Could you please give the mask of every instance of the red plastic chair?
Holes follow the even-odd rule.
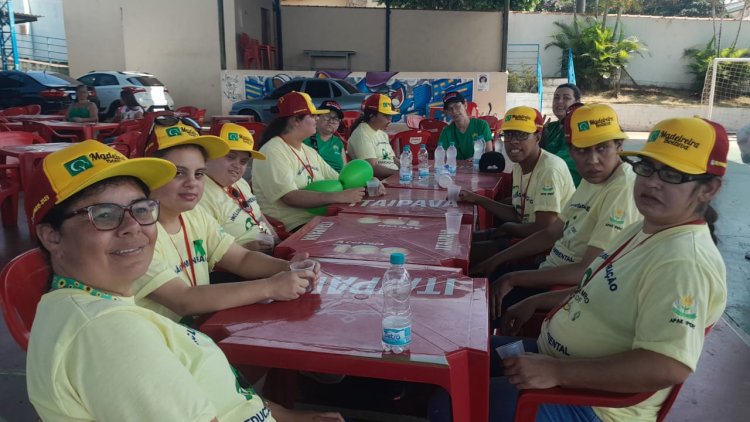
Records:
[[[251,38],[245,33],[240,34],[240,41],[239,45],[244,69],[258,69],[260,58],[259,56],[258,41]]]
[[[515,416],[515,422],[535,421],[539,405],[546,404],[563,404],[567,405],[621,408],[635,405],[651,397],[656,392],[630,393],[620,393],[583,389],[573,389],[558,387],[546,389],[530,389],[520,390]],[[676,384],[671,390],[657,414],[656,422],[662,422],[666,417],[682,387],[682,384]],[[708,326],[705,330],[706,335],[710,332],[713,326]],[[541,327],[542,319],[536,318],[535,322]]]
[[[283,240],[287,238],[292,234],[286,231],[284,224],[280,221],[273,218],[266,214],[264,215],[267,220],[271,225],[276,232],[280,239]]]
[[[79,142],[80,140],[77,135],[69,134],[62,134],[49,127],[42,122],[32,121],[24,121],[24,131],[36,133],[47,142]]]
[[[403,131],[396,134],[391,140],[391,146],[398,155],[403,151],[404,146],[409,145],[413,159],[413,164],[418,164],[418,156],[417,156],[421,144],[425,144],[429,154],[433,156],[437,144],[431,144],[431,133],[426,131],[413,129],[411,130]]]
[[[479,117],[479,113],[478,106],[475,102],[468,101],[467,104],[467,114],[471,117],[475,117],[475,118]]]
[[[37,104],[33,104],[25,106],[26,112],[26,114],[31,115],[37,115],[41,114],[41,105]]]
[[[257,48],[258,50],[259,61],[262,69],[271,70],[269,69],[274,69],[274,58],[276,49],[275,46],[267,44],[258,44]]]
[[[48,290],[51,280],[51,270],[47,261],[40,249],[35,248],[20,255],[9,262],[0,273],[0,302],[2,306],[3,315],[11,335],[19,346],[25,351],[28,346],[30,332],[38,304],[43,294]]]
[[[118,135],[110,146],[114,149],[120,152],[127,157],[130,158],[142,157],[145,146],[145,139],[140,131],[130,131],[125,133]]]
[[[45,140],[36,134],[22,131],[9,131],[5,132],[0,132],[0,147],[11,146],[29,145],[34,144],[45,143]],[[5,164],[17,165],[18,161],[16,158],[10,157],[6,157],[0,153],[0,165]],[[9,172],[8,176],[13,180],[20,181],[20,176],[15,172]]]
[[[150,127],[153,122],[154,121],[147,118],[129,120],[121,122],[118,130],[118,134],[122,134],[131,131],[137,131],[143,133],[147,133],[150,131]]]
[[[206,110],[207,109],[201,109],[196,107],[190,106],[184,106],[176,109],[175,112],[187,113],[188,117],[196,121],[199,125],[203,126]]]
[[[425,117],[421,115],[415,114],[405,115],[405,122],[407,126],[411,129],[419,129],[419,124],[423,119],[424,121]]]
[[[2,223],[4,227],[13,227],[17,225],[18,211],[18,206],[20,187],[18,172],[19,168],[17,164],[0,164],[0,212],[2,215]]]
[[[431,119],[424,119],[419,122],[419,129],[427,131],[431,133],[431,137],[430,141],[436,148],[441,133],[444,128],[449,125],[444,122],[439,120]]]
[[[3,116],[15,116],[27,114],[27,110],[25,106],[20,106],[22,107],[11,107],[4,109],[0,111],[1,112]]]

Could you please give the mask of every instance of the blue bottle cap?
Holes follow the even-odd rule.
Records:
[[[395,265],[403,265],[405,262],[405,257],[403,253],[392,253],[390,257],[390,264]]]

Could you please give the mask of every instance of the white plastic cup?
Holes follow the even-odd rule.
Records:
[[[450,209],[445,213],[446,223],[446,230],[447,234],[458,234],[459,232],[462,216],[462,214],[456,209]]]
[[[290,263],[290,269],[294,271],[301,270],[305,270],[314,271],[315,265],[316,265],[316,261],[309,259],[299,261],[295,261]],[[305,293],[311,292],[313,288],[313,278],[303,277],[307,278],[309,283]]]
[[[505,359],[509,357],[515,357],[523,355],[525,352],[522,339],[514,342],[506,344],[502,346],[497,347],[496,350],[499,355],[501,359]]]
[[[378,190],[380,183],[379,181],[375,180],[368,180],[366,185],[367,191],[367,195],[371,197],[377,196],[378,194]]]
[[[461,189],[461,187],[455,184],[450,184],[447,188],[447,199],[450,201],[454,202],[458,202]]]
[[[438,177],[438,186],[445,189],[453,183],[453,181],[450,175],[446,174],[443,174]]]

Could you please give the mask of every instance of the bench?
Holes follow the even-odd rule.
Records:
[[[315,62],[317,58],[341,58],[346,60],[346,67],[339,70],[344,70],[351,71],[351,56],[357,53],[354,51],[346,51],[324,50],[304,50],[304,53],[309,56],[310,62],[310,70],[316,70]]]

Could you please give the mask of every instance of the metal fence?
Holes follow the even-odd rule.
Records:
[[[508,44],[508,56],[507,63],[508,75],[508,92],[523,93],[538,93],[539,103],[539,108],[541,111],[542,105],[543,85],[542,84],[542,71],[540,49],[540,44]]]

